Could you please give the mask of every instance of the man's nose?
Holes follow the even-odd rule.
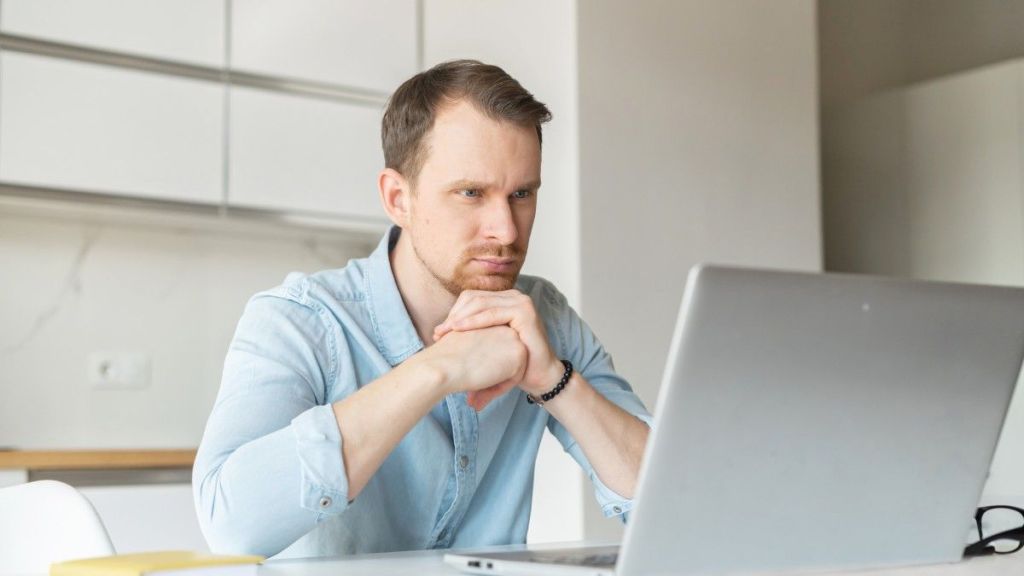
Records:
[[[485,217],[484,228],[485,236],[496,241],[502,245],[510,245],[514,243],[518,236],[518,232],[511,208],[510,204],[505,198],[496,198],[488,207]]]

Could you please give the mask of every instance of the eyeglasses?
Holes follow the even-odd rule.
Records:
[[[997,554],[1009,554],[1019,551],[1024,545],[1024,509],[1003,505],[997,505],[978,508],[974,518],[977,529],[978,541],[967,546],[964,551],[964,556],[979,556]],[[993,529],[1002,529],[1002,531],[993,533]],[[1017,526],[1009,530],[1005,526]]]

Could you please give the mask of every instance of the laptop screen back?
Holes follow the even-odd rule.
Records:
[[[656,426],[648,445],[637,505],[630,520],[617,572],[622,576],[800,568],[842,568],[957,561],[962,551],[1024,355],[1024,290],[838,275],[806,274],[703,267],[691,272],[656,410]]]

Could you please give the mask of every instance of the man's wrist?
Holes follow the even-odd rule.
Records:
[[[431,350],[427,349],[422,354],[414,356],[409,359],[414,361],[413,369],[420,375],[424,384],[435,392],[438,401],[454,391],[451,387],[454,380],[449,364],[443,358],[430,354]]]
[[[566,373],[567,368],[561,359],[555,358],[549,369],[544,371],[547,375],[541,383],[524,390],[528,395],[537,399],[541,398],[544,394],[552,392],[561,382]]]

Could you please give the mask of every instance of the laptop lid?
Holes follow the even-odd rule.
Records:
[[[959,561],[1024,355],[1024,290],[856,276],[759,271],[706,266],[692,269],[679,314],[642,471],[636,507],[632,512],[616,572],[622,576],[809,568],[846,568]]]

